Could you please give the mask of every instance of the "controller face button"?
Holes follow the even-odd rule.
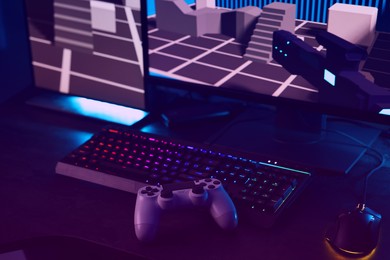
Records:
[[[159,186],[147,186],[140,188],[138,193],[135,210],[134,219],[135,230],[137,238],[142,241],[151,241],[154,237],[157,230],[160,218],[160,211],[169,210],[169,209],[184,206],[195,206],[208,207],[211,215],[219,226],[224,229],[230,229],[237,226],[237,215],[235,207],[232,201],[228,195],[224,190],[221,181],[213,178],[209,178],[196,181]]]
[[[172,198],[173,196],[173,192],[171,191],[163,190],[161,193],[161,197],[164,198]]]
[[[195,186],[192,190],[193,193],[196,194],[203,194],[204,192],[204,185],[199,185]]]

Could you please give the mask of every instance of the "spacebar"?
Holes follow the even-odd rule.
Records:
[[[105,161],[102,161],[98,163],[100,171],[113,175],[133,180],[133,179],[136,180],[144,182],[150,177],[148,172],[144,171],[134,168],[128,168],[118,164]]]

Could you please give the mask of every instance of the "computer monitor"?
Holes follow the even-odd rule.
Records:
[[[146,109],[144,77],[144,60],[141,15],[141,0],[47,0],[40,1],[30,0],[25,0],[26,12],[35,86],[58,93],[97,100],[139,109]],[[71,106],[71,104],[61,104],[60,106]],[[114,113],[120,113],[114,108]]]
[[[352,136],[370,145],[378,133],[367,128],[347,126],[328,120],[326,137],[322,136],[324,113],[348,118],[389,123],[390,93],[390,37],[388,24],[389,10],[387,1],[272,1],[250,0],[149,0],[147,17],[148,29],[148,68],[147,81],[151,83],[155,91],[170,92],[193,97],[195,92],[204,95],[233,98],[247,103],[268,104],[278,107],[276,123],[269,129],[263,122],[242,128],[233,134],[232,126],[218,141],[242,149],[262,150],[263,153],[309,164],[315,168],[329,169],[335,172],[348,172],[367,147],[358,143],[348,143],[349,147],[336,145]],[[280,133],[280,126],[289,128],[292,123],[298,125],[298,131],[313,127],[320,130],[320,138],[313,142],[296,144],[295,140],[282,143],[269,139],[269,132]]]

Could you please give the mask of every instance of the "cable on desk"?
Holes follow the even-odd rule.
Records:
[[[368,180],[370,176],[371,176],[380,169],[384,166],[389,156],[386,154],[382,155],[382,159],[379,165],[377,166],[367,173],[366,177],[365,175],[363,191],[362,200],[360,204],[364,206],[366,204],[367,194]]]
[[[364,177],[364,182],[363,191],[362,195],[361,200],[358,205],[359,205],[359,207],[363,209],[365,206],[367,198],[368,179],[376,172],[384,166],[389,156],[388,154],[383,154],[377,150],[366,144],[360,140],[346,133],[340,131],[334,130],[330,132],[333,132],[342,135],[350,139],[359,144],[359,145],[364,147],[368,150],[372,151],[377,155],[380,162],[377,166],[370,170]]]
[[[205,143],[209,145],[213,145],[214,144],[227,133],[227,131],[238,125],[243,123],[254,122],[259,120],[263,120],[268,118],[269,116],[270,115],[266,116],[263,116],[259,117],[259,116],[248,118],[233,121],[224,127],[217,133],[206,140]]]

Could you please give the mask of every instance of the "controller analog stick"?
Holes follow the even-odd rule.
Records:
[[[199,194],[199,195],[204,193],[205,192],[203,186],[198,185],[196,186],[193,188],[192,187],[192,192],[195,194]]]
[[[173,192],[169,190],[164,190],[162,191],[160,196],[163,198],[168,199],[173,197]]]

